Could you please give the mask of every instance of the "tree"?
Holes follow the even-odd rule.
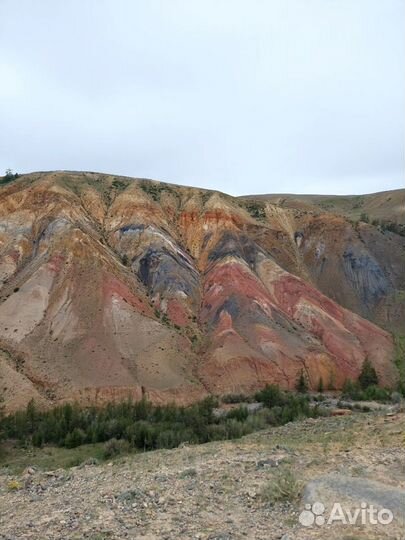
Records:
[[[12,169],[8,168],[7,170],[6,168],[5,174],[1,182],[4,183],[9,182],[19,177],[18,173],[13,173]]]
[[[37,410],[35,404],[34,399],[31,399],[27,405],[26,408],[26,417],[30,432],[33,433],[35,430],[35,426],[37,418]]]
[[[306,378],[304,374],[304,370],[302,369],[296,383],[296,390],[301,393],[306,393],[308,390],[308,383]]]
[[[378,385],[378,377],[375,369],[367,357],[364,361],[361,372],[358,379],[360,385],[363,390],[373,385]]]
[[[277,385],[270,384],[260,391],[256,393],[255,398],[259,401],[263,403],[266,407],[271,408],[276,406],[280,406],[284,405],[285,401],[285,397],[283,393]]]
[[[318,387],[318,391],[319,393],[323,393],[324,389],[324,387],[323,378],[321,377],[319,378]]]
[[[82,443],[83,445],[86,440],[86,435],[84,431],[82,429],[78,428],[74,428],[73,431],[69,432],[65,437],[64,446],[68,448],[74,448],[81,445]]]

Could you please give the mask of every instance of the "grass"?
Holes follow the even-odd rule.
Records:
[[[193,478],[197,476],[197,470],[194,468],[189,468],[184,470],[180,473],[179,478],[184,479],[189,478]]]
[[[289,468],[283,468],[278,470],[274,476],[262,489],[260,495],[262,500],[266,502],[276,503],[289,502],[291,503],[297,500],[301,494],[303,486],[297,479],[294,472]]]
[[[91,458],[102,460],[104,452],[104,444],[100,443],[84,445],[71,449],[61,447],[45,446],[42,448],[26,448],[13,446],[9,443],[4,448],[0,460],[0,467],[9,469],[12,473],[16,474],[20,473],[29,466],[34,466],[42,470],[52,470],[60,468],[66,469],[80,464]]]
[[[7,483],[7,487],[8,491],[16,491],[22,489],[22,485],[19,481],[14,479],[15,480],[12,480]]]

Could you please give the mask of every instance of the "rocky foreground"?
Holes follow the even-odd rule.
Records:
[[[68,470],[42,471],[32,465],[19,476],[3,469],[0,476],[0,539],[5,540],[36,539],[40,540],[83,539],[171,539],[263,539],[303,540],[308,539],[363,540],[400,539],[404,537],[405,517],[405,413],[390,415],[382,412],[347,416],[311,419],[262,432],[237,440],[131,455],[101,464],[90,461]],[[390,525],[346,525],[338,523],[305,526],[300,524],[299,517],[306,505],[318,501],[326,507],[323,516],[327,517],[334,502],[339,502],[346,508],[359,508],[361,502],[391,509],[395,517]],[[279,498],[279,485],[284,486],[287,496]]]

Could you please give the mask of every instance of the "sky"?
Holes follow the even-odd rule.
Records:
[[[405,165],[405,0],[68,0],[0,0],[0,175],[7,167],[19,172],[54,170],[98,171],[216,189],[235,195],[259,193],[366,193],[404,187]]]

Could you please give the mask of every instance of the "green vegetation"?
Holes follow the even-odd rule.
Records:
[[[342,397],[352,399],[358,401],[377,401],[386,402],[391,401],[391,390],[384,388],[378,387],[378,377],[376,372],[370,361],[366,358],[363,364],[362,369],[357,381],[347,380],[344,385],[342,391]]]
[[[357,401],[374,401],[387,402],[391,401],[391,391],[387,389],[374,385],[371,385],[365,389],[363,389],[358,381],[347,380],[344,385],[342,391],[342,397],[347,399],[351,399]]]
[[[361,389],[365,390],[371,386],[378,386],[378,377],[375,369],[372,365],[368,358],[366,358],[363,364],[361,372],[358,379]]]
[[[23,486],[22,485],[19,481],[14,479],[15,480],[12,480],[7,483],[7,487],[8,491],[16,491],[22,489]]]
[[[82,445],[76,448],[70,449],[63,447],[57,447],[48,445],[41,448],[18,444],[9,441],[2,444],[3,449],[0,458],[0,467],[7,467],[14,472],[19,473],[29,466],[35,465],[37,467],[44,470],[52,470],[58,468],[67,468],[85,463],[97,463],[105,458],[104,443]]]
[[[353,203],[352,206],[353,209],[357,209],[362,208],[365,202],[364,198],[361,196],[350,197]]]
[[[5,174],[1,179],[0,177],[0,185],[6,184],[20,177],[18,173],[12,173],[14,172],[10,169],[6,169]]]
[[[202,192],[201,195],[202,205],[205,206],[205,205],[208,201],[216,192],[209,190]]]
[[[230,393],[232,394],[227,394],[221,397],[221,399],[222,403],[227,404],[233,404],[247,402],[252,402],[254,397],[239,393]]]
[[[256,393],[254,397],[265,405],[269,409],[267,420],[270,425],[281,425],[300,418],[311,417],[316,417],[324,414],[324,410],[317,405],[311,408],[310,401],[310,396],[303,394],[297,394],[283,391],[276,385],[268,385],[262,390]]]
[[[265,208],[263,203],[260,203],[256,201],[252,202],[251,203],[250,201],[245,203],[245,208],[253,218],[260,220],[262,220],[266,218]]]
[[[405,335],[396,334],[394,335],[395,351],[395,355],[394,360],[399,372],[399,380],[398,391],[405,397]]]
[[[119,455],[122,454],[128,453],[130,449],[130,445],[128,441],[124,439],[119,439],[113,438],[106,442],[104,446],[103,457],[105,459],[110,459]]]
[[[372,221],[372,225],[376,226],[384,232],[387,231],[397,234],[401,236],[405,236],[405,225],[403,224],[387,220],[383,220],[373,219]]]
[[[302,369],[296,383],[296,390],[301,393],[306,393],[308,390],[308,384],[307,379],[304,373],[304,369],[303,371]]]
[[[268,386],[256,395],[267,408],[250,415],[245,406],[238,407],[225,414],[216,414],[214,410],[217,404],[215,398],[207,398],[188,407],[169,405],[160,406],[152,404],[144,399],[138,402],[127,401],[109,404],[103,408],[82,408],[77,404],[66,404],[47,411],[39,410],[31,400],[26,409],[0,419],[0,430],[3,439],[16,441],[19,445],[28,448],[37,448],[48,445],[71,449],[103,443],[102,458],[109,458],[134,449],[147,450],[178,447],[182,442],[195,443],[203,443],[216,440],[234,439],[270,425],[280,425],[300,418],[318,416],[323,414],[318,405],[310,407],[309,398],[280,390],[275,386]]]
[[[155,202],[159,202],[162,192],[166,191],[172,194],[177,198],[178,196],[175,190],[169,185],[151,181],[143,181],[140,185],[141,189],[150,196]]]
[[[121,261],[124,266],[128,266],[129,264],[129,260],[127,254],[124,253],[121,257]]]
[[[115,178],[112,182],[112,184],[111,184],[114,189],[121,192],[125,190],[128,186],[130,182],[131,181],[127,180]]]
[[[262,490],[261,497],[264,501],[273,503],[288,502],[293,502],[299,498],[302,490],[302,484],[297,479],[295,475],[290,468],[283,468],[278,470],[273,479],[268,482]]]
[[[360,221],[367,223],[369,223],[370,222],[368,214],[367,214],[363,212],[362,212],[360,216]]]

